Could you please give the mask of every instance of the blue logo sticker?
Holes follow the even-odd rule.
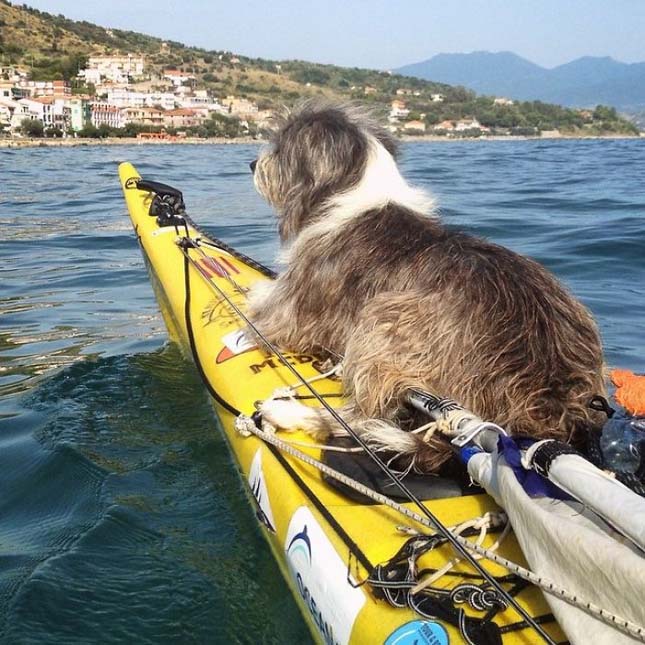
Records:
[[[407,623],[396,629],[386,640],[384,645],[448,645],[449,641],[448,634],[441,624],[433,621],[427,621],[418,620]]]
[[[287,553],[290,557],[298,554],[298,553],[302,554],[309,566],[311,566],[312,552],[310,539],[308,535],[306,523],[302,531],[294,536],[287,548]]]

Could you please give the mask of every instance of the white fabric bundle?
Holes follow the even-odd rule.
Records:
[[[584,601],[591,602],[612,613],[645,628],[645,557],[633,542],[642,544],[645,533],[645,500],[600,471],[581,457],[568,454],[556,457],[550,465],[549,476],[570,494],[583,502],[557,500],[547,497],[529,497],[503,456],[495,450],[491,453],[482,452],[470,458],[468,468],[470,475],[485,488],[507,512],[518,541],[533,573],[554,581]],[[627,635],[577,607],[551,595],[545,594],[555,616],[573,645],[620,645],[642,641]],[[589,507],[598,503],[602,509],[601,514],[630,536],[630,541],[614,530]]]

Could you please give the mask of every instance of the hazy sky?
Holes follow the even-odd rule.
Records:
[[[442,52],[511,51],[549,68],[584,55],[610,56],[625,62],[645,61],[645,0],[319,0],[315,3],[304,0],[105,0],[26,0],[27,4],[46,11],[107,26],[129,29],[212,49],[224,49],[247,55],[276,59],[295,58],[342,65],[386,69],[425,59]]]

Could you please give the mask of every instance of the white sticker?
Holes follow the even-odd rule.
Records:
[[[258,518],[271,532],[275,533],[275,524],[261,463],[262,449],[258,449],[252,461],[248,479],[249,485],[252,493],[257,503],[258,508],[257,512]]]
[[[222,342],[230,351],[234,356],[254,348],[256,344],[245,336],[245,330],[236,330],[238,331],[231,332],[222,337]]]
[[[355,620],[366,600],[365,594],[361,589],[352,587],[347,580],[347,567],[325,534],[321,526],[307,507],[299,507],[291,518],[285,542],[285,548],[289,569],[298,591],[303,599],[324,642],[329,645],[343,645],[348,643]]]

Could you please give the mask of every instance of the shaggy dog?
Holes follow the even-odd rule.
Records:
[[[594,394],[604,394],[602,351],[598,331],[588,311],[539,264],[498,245],[446,227],[437,218],[430,195],[405,183],[395,162],[396,148],[390,133],[354,107],[309,102],[286,116],[272,143],[252,165],[256,187],[277,212],[286,269],[274,283],[266,283],[251,296],[250,319],[269,340],[288,350],[344,355],[343,380],[348,403],[339,412],[375,448],[406,456],[418,472],[435,472],[452,453],[448,440],[436,435],[427,441],[407,430],[420,421],[406,405],[406,390],[413,386],[456,400],[485,420],[494,421],[514,434],[579,442],[600,420],[587,405]],[[290,401],[269,400],[261,407],[264,418],[285,429],[301,428],[323,437],[343,432],[325,412]]]

